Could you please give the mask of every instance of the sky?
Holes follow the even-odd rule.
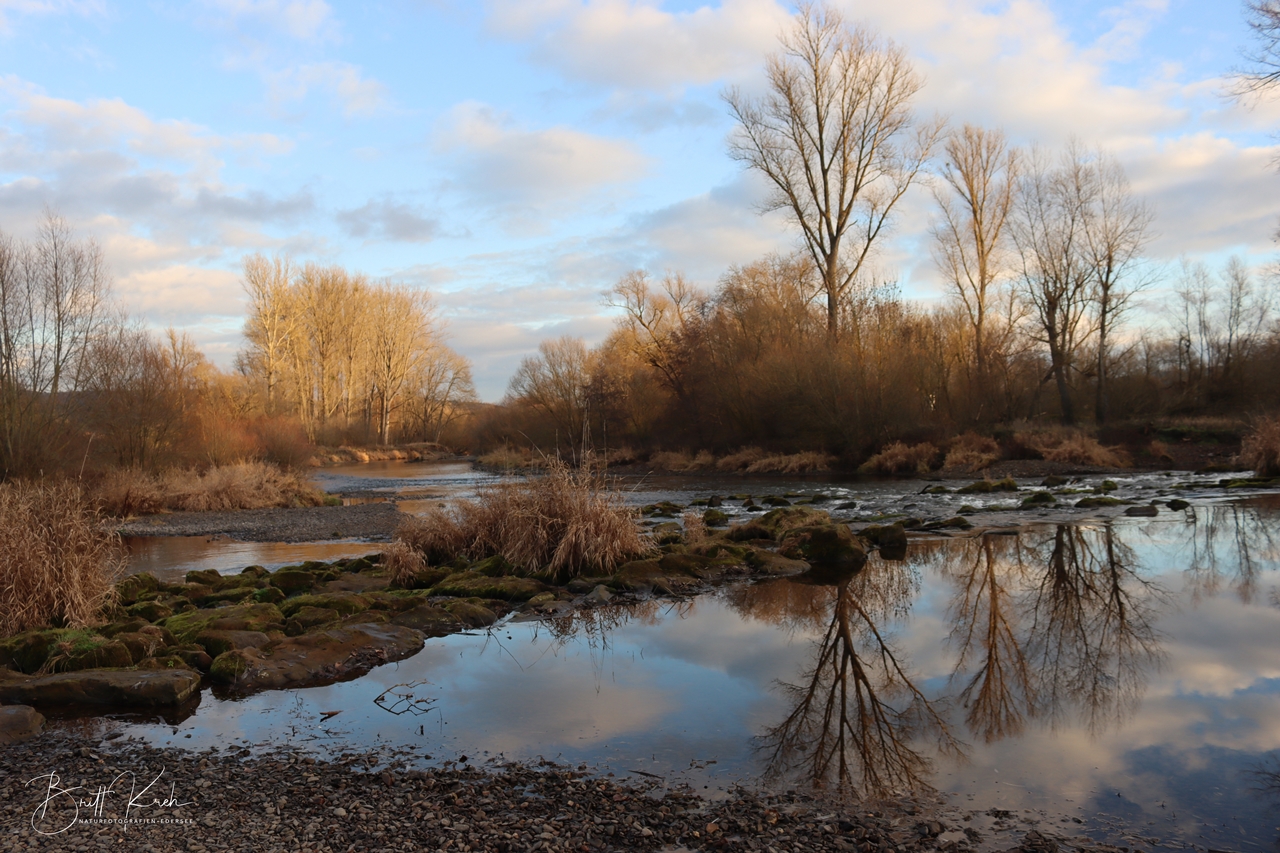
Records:
[[[214,362],[228,368],[242,343],[241,259],[252,252],[285,253],[420,287],[432,293],[454,348],[470,358],[481,398],[498,401],[516,367],[543,339],[569,334],[600,342],[615,322],[605,294],[628,270],[679,271],[708,291],[730,266],[796,247],[797,235],[782,214],[758,214],[766,187],[725,153],[733,123],[721,96],[727,86],[763,92],[763,63],[795,8],[774,0],[399,0],[329,3],[319,0],[0,0],[0,232],[28,238],[48,208],[103,246],[123,308],[150,326],[185,328]],[[1242,105],[1226,95],[1251,39],[1237,0],[856,0],[832,4],[903,46],[926,81],[914,104],[922,115],[1003,128],[1016,144],[1058,149],[1072,139],[1113,153],[1155,215],[1148,259],[1172,271],[1183,257],[1218,265],[1235,252],[1258,265],[1273,258],[1280,215],[1280,95]],[[878,261],[912,298],[936,302],[944,293],[927,244],[933,201],[923,182],[905,198]]]

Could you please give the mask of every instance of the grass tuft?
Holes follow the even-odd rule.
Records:
[[[1280,477],[1280,416],[1273,417],[1260,419],[1249,434],[1243,439],[1240,457],[1242,463],[1252,468],[1258,477]]]
[[[204,471],[174,469],[158,475],[137,469],[115,469],[106,474],[98,485],[95,496],[103,512],[116,517],[156,513],[162,511],[220,511],[301,506],[323,506],[326,495],[308,481],[305,474],[262,462],[247,462],[214,467]]]
[[[943,463],[944,470],[961,470],[974,473],[989,467],[1001,458],[1000,448],[997,442],[993,439],[968,432],[953,440]]]
[[[894,474],[925,474],[931,470],[940,453],[934,445],[927,442],[909,446],[899,441],[888,445],[861,465],[859,470],[865,473]]]
[[[1106,448],[1090,435],[1075,429],[1053,429],[1040,431],[1017,433],[1014,437],[1015,442],[1035,452],[1047,461],[1090,466],[1124,468],[1131,466],[1131,459],[1118,447]]]
[[[125,556],[119,536],[101,527],[100,519],[78,485],[69,483],[21,482],[0,485],[0,551],[4,556],[3,582],[0,586],[0,634],[5,636],[40,627],[82,627],[99,621],[101,612],[115,599],[114,582],[125,570]]]
[[[591,472],[571,469],[564,462],[549,459],[547,473],[517,482],[486,487],[474,500],[461,500],[449,507],[437,507],[401,525],[396,538],[423,556],[432,565],[462,557],[474,560],[500,555],[524,574],[545,574],[560,582],[585,574],[611,573],[621,562],[652,550],[637,524],[637,512],[625,506],[620,494],[607,488],[604,478]]]

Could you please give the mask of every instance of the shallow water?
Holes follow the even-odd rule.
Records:
[[[1046,809],[1065,831],[1108,836],[1118,820],[1146,838],[1232,851],[1270,847],[1279,835],[1280,711],[1280,509],[1273,498],[1206,506],[1153,519],[1033,527],[1015,535],[913,542],[906,562],[872,561],[860,575],[819,584],[788,579],[737,585],[684,602],[650,601],[550,622],[505,622],[490,632],[429,640],[423,653],[358,680],[326,687],[226,700],[206,693],[192,715],[178,723],[131,721],[126,728],[149,741],[201,748],[239,743],[289,744],[324,752],[398,746],[440,760],[543,757],[695,784],[710,794],[738,781],[843,786],[862,791],[934,785],[959,804],[982,809]]]
[[[380,545],[360,540],[336,540],[302,543],[244,542],[225,537],[189,536],[164,536],[152,537],[130,536],[124,538],[131,573],[149,572],[165,583],[181,583],[188,571],[213,569],[223,574],[237,574],[248,565],[260,565],[273,570],[282,566],[316,560],[329,562],[345,557],[362,556],[380,550]]]

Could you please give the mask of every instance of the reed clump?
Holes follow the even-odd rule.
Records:
[[[1255,424],[1253,430],[1242,441],[1240,458],[1242,463],[1253,469],[1258,477],[1280,477],[1280,415],[1261,419]]]
[[[1021,432],[1014,435],[1014,442],[1030,450],[1047,461],[1098,467],[1126,468],[1131,466],[1131,460],[1119,447],[1104,447],[1093,437],[1079,430],[1071,429],[1057,429],[1033,432]]]
[[[895,474],[924,474],[932,470],[940,454],[937,447],[927,442],[911,445],[896,441],[886,446],[878,453],[869,458],[858,470],[866,473]]]
[[[974,473],[989,467],[1001,459],[1000,445],[991,438],[968,432],[953,440],[943,463],[944,470],[962,470]]]
[[[560,460],[551,459],[546,474],[483,489],[474,500],[459,500],[450,506],[433,507],[424,514],[401,525],[396,537],[434,565],[460,557],[477,560],[500,555],[523,575],[544,575],[559,583],[584,574],[610,573],[624,561],[647,553],[652,547],[637,524],[637,513],[625,505],[620,494],[608,488],[604,477],[591,471],[571,468]]]
[[[793,454],[765,456],[754,461],[745,468],[746,473],[799,473],[827,471],[835,461],[835,457],[826,453],[814,451]]]
[[[713,468],[715,464],[714,456],[709,451],[701,451],[695,455],[680,451],[658,451],[649,457],[649,466],[655,470],[677,473],[682,473],[706,470]]]
[[[78,484],[66,482],[13,482],[0,485],[0,554],[4,555],[3,581],[0,585],[0,635],[6,636],[39,627],[82,627],[100,621],[101,612],[114,601],[116,580],[123,574],[126,562],[120,537],[100,525],[101,518]]]
[[[264,462],[244,462],[210,468],[203,471],[192,469],[173,469],[157,474],[138,469],[115,469],[102,476],[94,495],[104,513],[120,517],[168,511],[218,511],[324,505],[327,497],[301,473]]]

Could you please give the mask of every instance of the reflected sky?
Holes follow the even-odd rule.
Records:
[[[1277,508],[1258,502],[1193,508],[1189,513],[1092,525],[1044,525],[1017,535],[914,542],[906,562],[871,560],[861,574],[845,578],[789,579],[729,587],[687,602],[652,601],[549,622],[506,622],[491,632],[429,640],[422,653],[357,681],[231,701],[207,695],[193,715],[175,726],[133,724],[132,731],[156,742],[198,747],[270,742],[337,751],[381,745],[411,747],[436,761],[458,757],[548,758],[689,782],[712,793],[738,781],[815,782],[858,798],[879,787],[929,786],[975,808],[1048,808],[1103,836],[1110,820],[1123,818],[1145,835],[1234,851],[1273,846],[1278,834],[1280,796],[1258,788],[1258,768],[1280,768],[1280,565],[1274,537]],[[373,701],[389,688],[413,693],[425,714],[392,715]]]

